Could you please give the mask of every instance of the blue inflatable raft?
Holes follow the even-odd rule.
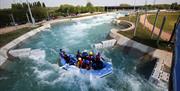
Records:
[[[101,78],[112,73],[113,69],[112,68],[112,63],[107,61],[102,58],[101,59],[103,63],[103,68],[99,70],[90,69],[90,70],[85,69],[76,67],[76,66],[71,64],[71,65],[66,63],[65,59],[64,58],[60,56],[60,58],[59,62],[62,66],[60,67],[68,71],[78,71],[83,74],[86,75],[93,76]],[[71,60],[71,62],[76,63],[77,61],[75,56],[71,54],[69,54],[69,56]]]

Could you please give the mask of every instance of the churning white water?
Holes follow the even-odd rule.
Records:
[[[88,19],[71,21],[69,22],[63,22],[51,25],[51,28],[46,31],[41,32],[17,47],[18,48],[24,48],[41,49],[41,51],[35,53],[28,58],[16,59],[7,66],[4,75],[1,77],[7,77],[0,79],[0,89],[3,91],[156,91],[160,90],[155,88],[149,84],[147,80],[142,75],[137,72],[138,68],[138,64],[140,63],[138,53],[134,54],[133,55],[129,53],[118,47],[99,50],[102,54],[104,56],[112,60],[113,68],[113,73],[103,78],[95,78],[91,76],[86,76],[79,73],[79,71],[67,71],[60,68],[57,64],[59,56],[59,49],[62,48],[66,50],[70,53],[75,53],[78,49],[81,50],[87,49],[88,50],[92,50],[91,45],[95,43],[99,43],[101,41],[106,39],[109,32],[111,28],[118,28],[110,23],[116,16],[116,14],[107,14],[109,15],[98,16]],[[36,55],[41,55],[37,58]]]

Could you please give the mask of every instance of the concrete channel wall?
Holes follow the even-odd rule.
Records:
[[[134,23],[124,20],[119,20],[115,19],[115,21],[114,19],[112,23],[116,25],[126,26],[125,27],[124,29],[120,29],[118,30],[123,31],[134,30],[135,26]]]
[[[78,20],[87,19],[98,16],[102,16],[107,15],[105,12],[104,14],[100,14],[88,16],[75,18],[61,19],[59,19],[48,21],[42,24],[44,25],[40,27],[29,32],[28,32],[21,36],[15,39],[4,46],[0,49],[0,66],[6,61],[8,57],[7,54],[8,51],[14,48],[20,43],[33,36],[38,33],[42,31],[46,31],[44,30],[51,27],[51,23],[52,24],[60,22],[73,21]]]
[[[129,28],[127,29],[123,29],[125,30],[119,29],[121,30],[115,29],[111,29],[109,34],[112,38],[116,39],[118,45],[122,46],[126,46],[128,47],[137,49],[141,51],[142,52],[147,53],[147,54],[152,56],[153,57],[158,59],[158,60],[149,79],[149,81],[156,85],[157,86],[164,88],[168,89],[167,88],[167,87],[169,80],[170,73],[165,71],[164,69],[169,68],[171,68],[172,60],[172,53],[167,51],[162,50],[153,48],[149,46],[139,43],[124,36],[117,32],[120,31],[128,31],[133,29]],[[115,22],[118,23],[120,22]]]
[[[4,46],[0,49],[0,65],[2,65],[7,59],[8,58],[7,53],[10,49],[14,48],[20,43],[33,36],[39,32],[40,32],[46,29],[51,27],[50,24],[44,24],[44,25],[38,28],[26,33],[23,35],[15,39]]]

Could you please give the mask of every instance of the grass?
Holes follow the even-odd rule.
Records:
[[[172,51],[172,50],[171,48],[166,45],[168,45],[167,42],[160,39],[160,42],[158,46],[156,42],[157,37],[155,34],[153,39],[150,38],[151,34],[151,32],[149,30],[145,29],[143,25],[140,23],[139,22],[137,29],[135,38],[133,35],[133,31],[120,31],[119,33],[131,39],[146,45],[150,46],[154,48],[162,49],[163,50]],[[136,17],[134,16],[128,16],[119,18],[121,20],[128,20],[135,23]]]
[[[161,12],[163,13],[159,13],[159,15],[157,19],[156,25],[159,29],[161,26],[164,15],[165,16],[167,17],[166,20],[163,30],[163,31],[170,32],[168,33],[172,32],[172,31],[174,27],[175,22],[177,21],[178,17],[180,14],[180,12],[168,12],[170,13],[166,12]],[[153,24],[154,24],[155,16],[155,14],[151,15],[150,14],[147,18],[150,23]]]
[[[33,29],[38,28],[36,27],[33,28],[27,27],[20,29],[7,33],[3,34],[0,34],[0,47],[4,46],[5,45],[11,41],[26,33],[32,30]]]

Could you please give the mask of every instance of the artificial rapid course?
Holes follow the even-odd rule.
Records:
[[[28,57],[18,58],[13,59],[5,66],[5,70],[0,71],[0,89],[3,91],[25,91],[23,90],[30,91],[63,91],[160,91],[160,89],[156,88],[151,84],[149,83],[147,78],[151,73],[150,67],[146,68],[141,68],[144,64],[140,61],[142,54],[140,51],[136,50],[130,52],[123,48],[119,46],[112,47],[99,49],[98,52],[100,52],[104,59],[110,60],[112,64],[112,73],[101,78],[90,76],[85,75],[80,72],[74,71],[68,71],[63,69],[57,65],[57,61],[59,61],[59,48],[65,49],[67,53],[75,54],[79,50],[93,50],[91,45],[98,43],[107,39],[108,38],[108,34],[112,28],[122,28],[125,26],[113,26],[112,21],[117,15],[117,13],[106,14],[92,17],[85,19],[79,19],[61,22],[51,24],[50,28],[35,35],[29,39],[18,45],[15,49],[29,48],[37,50],[38,49],[44,52],[38,52],[38,56],[42,56],[39,59],[35,54]],[[122,12],[120,15],[124,15]]]

